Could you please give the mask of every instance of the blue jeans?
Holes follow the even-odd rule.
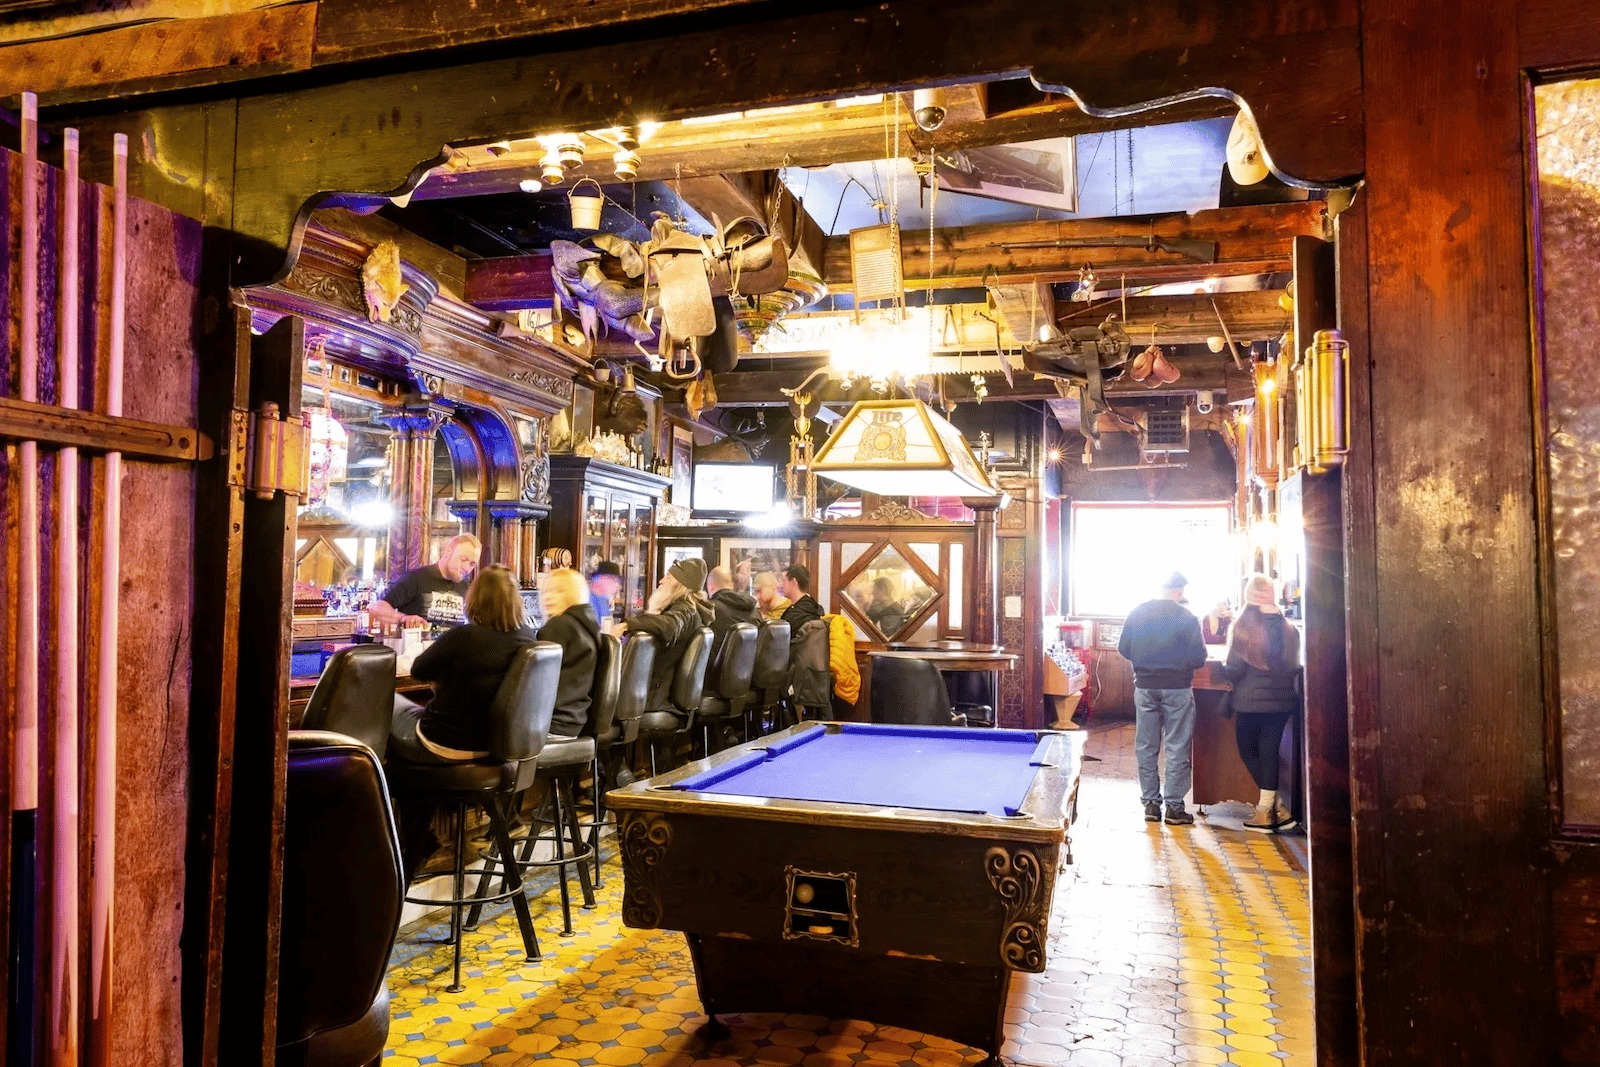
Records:
[[[1165,800],[1168,804],[1182,804],[1191,787],[1192,751],[1195,717],[1195,703],[1192,689],[1146,689],[1135,687],[1136,729],[1135,748],[1142,802]],[[1158,769],[1158,757],[1164,745],[1167,781],[1164,796]]]

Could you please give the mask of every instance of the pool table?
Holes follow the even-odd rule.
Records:
[[[1069,829],[1075,812],[1083,735],[1072,733],[810,722],[608,793],[607,802],[617,814],[625,875],[623,921],[630,927],[681,930],[687,937],[712,1041],[727,1032],[716,1015],[740,1012],[794,1012],[864,1020],[937,1034],[998,1056],[1010,973],[1044,970],[1047,924],[1059,864],[1070,861]]]

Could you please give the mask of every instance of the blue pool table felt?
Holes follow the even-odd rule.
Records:
[[[837,732],[819,726],[746,753],[712,769],[673,784],[672,789],[793,800],[840,802],[885,807],[1003,815],[1016,815],[1034,779],[1050,739],[1036,731],[843,724]]]

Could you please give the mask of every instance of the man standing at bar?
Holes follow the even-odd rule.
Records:
[[[1135,749],[1145,820],[1188,826],[1195,820],[1184,808],[1191,781],[1195,704],[1192,687],[1193,674],[1207,662],[1198,619],[1180,604],[1188,580],[1175,571],[1161,587],[1161,596],[1136,607],[1125,621],[1117,650],[1132,664],[1135,686],[1136,732]],[[1164,746],[1166,769],[1165,806],[1157,759]]]
[[[479,561],[482,545],[472,534],[459,534],[445,543],[437,563],[424,566],[408,572],[387,589],[383,598],[373,603],[370,610],[373,620],[386,625],[424,624],[449,628],[466,622],[465,599],[471,577]]]

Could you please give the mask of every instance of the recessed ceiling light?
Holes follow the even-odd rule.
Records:
[[[531,178],[525,178],[519,182],[519,187],[522,192],[527,193],[538,193],[543,187],[542,183],[537,179]]]

